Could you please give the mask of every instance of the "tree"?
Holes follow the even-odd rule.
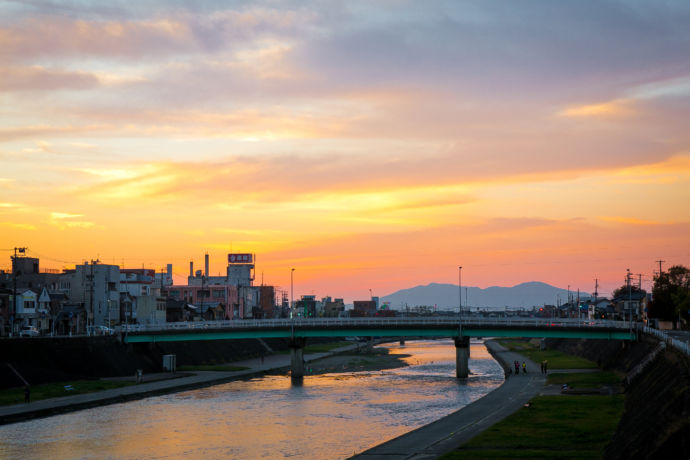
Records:
[[[668,272],[663,272],[654,278],[653,299],[650,309],[650,317],[673,321],[674,327],[680,317],[690,320],[690,269],[681,265],[676,265],[669,268]]]
[[[627,285],[624,285],[614,290],[612,295],[613,299],[617,299],[628,300],[629,293],[633,296],[637,296],[637,293],[642,293],[646,296],[646,291],[643,290],[636,286],[631,284],[629,290]]]

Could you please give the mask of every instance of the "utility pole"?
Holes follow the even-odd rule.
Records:
[[[461,276],[462,266],[458,266],[459,284],[459,309],[460,319],[462,315],[462,289]]]
[[[295,268],[291,268],[291,287],[290,308],[290,318],[292,319],[294,315],[293,312],[294,292],[294,274]]]
[[[655,261],[659,263],[659,276],[661,276],[662,272],[662,263],[666,261],[663,260],[657,260],[659,261]]]
[[[597,304],[598,290],[598,279],[595,279],[595,283],[594,300],[594,313],[596,313]]]
[[[15,246],[14,251],[14,255],[12,259],[13,288],[13,305],[10,311],[11,318],[10,325],[11,333],[15,332],[14,331],[14,317],[16,316],[17,306],[17,277],[19,274],[17,259],[18,258],[17,253],[25,254],[28,248],[24,247],[19,248]]]
[[[628,308],[629,306],[630,322],[630,333],[632,336],[632,307],[631,286],[631,276],[630,269],[627,269],[626,281],[628,289],[629,299]]]

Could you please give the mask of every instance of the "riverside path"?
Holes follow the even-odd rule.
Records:
[[[486,345],[504,368],[516,360],[526,362],[528,373],[509,377],[504,384],[487,395],[458,411],[427,425],[374,447],[351,458],[362,460],[419,460],[434,459],[457,448],[491,426],[512,414],[533,397],[543,388],[546,378],[538,370],[540,366],[521,355],[507,350],[496,342],[490,341]]]

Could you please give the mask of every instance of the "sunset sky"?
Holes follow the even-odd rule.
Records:
[[[172,262],[178,282],[186,276],[190,260],[202,269],[204,252],[210,253],[212,274],[224,273],[228,252],[256,253],[258,281],[289,288],[291,267],[295,268],[295,293],[362,299],[429,282],[457,283],[460,264],[464,285],[484,287],[536,280],[591,292],[598,277],[604,295],[622,284],[626,269],[643,274],[647,288],[658,263],[690,265],[690,1],[465,1],[219,2],[42,1],[0,2],[0,267],[10,266],[11,247],[26,246],[45,268],[63,268],[88,260],[159,269]]]

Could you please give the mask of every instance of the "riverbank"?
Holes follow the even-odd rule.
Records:
[[[237,371],[220,372],[212,371],[200,371],[171,374],[153,373],[144,373],[143,383],[96,392],[65,396],[26,403],[0,407],[0,425],[12,423],[90,408],[172,393],[196,389],[241,379],[247,379],[268,373],[287,373],[290,367],[290,356],[282,354],[275,354],[259,358],[255,358],[231,363],[245,369]],[[353,344],[334,349],[328,352],[305,354],[305,362],[310,363],[342,353],[350,353],[360,348],[360,344]],[[351,358],[346,356],[341,359],[345,363]],[[133,375],[124,379],[134,379]]]
[[[290,367],[290,356],[285,354],[275,354],[262,357],[233,362],[232,365],[242,370],[230,371],[202,371],[167,373],[144,373],[142,383],[89,393],[69,395],[26,403],[4,406],[0,406],[0,425],[43,417],[166,394],[191,390],[242,379],[247,379],[266,374],[287,374]],[[400,354],[390,354],[387,349],[368,349],[365,345],[354,343],[323,352],[305,354],[304,358],[307,365],[307,375],[316,375],[330,373],[376,371],[407,366],[404,358],[410,355]],[[128,381],[135,382],[135,376],[113,377],[106,380]]]
[[[539,366],[524,356],[503,347],[495,341],[485,341],[487,349],[505,370],[516,360],[527,363],[527,374],[513,376],[505,380],[503,384],[482,398],[447,416],[396,438],[373,447],[353,457],[355,459],[376,460],[374,459],[399,460],[413,458],[436,458],[458,447],[486,429],[515,412],[539,392],[544,387],[545,377],[538,371]]]

